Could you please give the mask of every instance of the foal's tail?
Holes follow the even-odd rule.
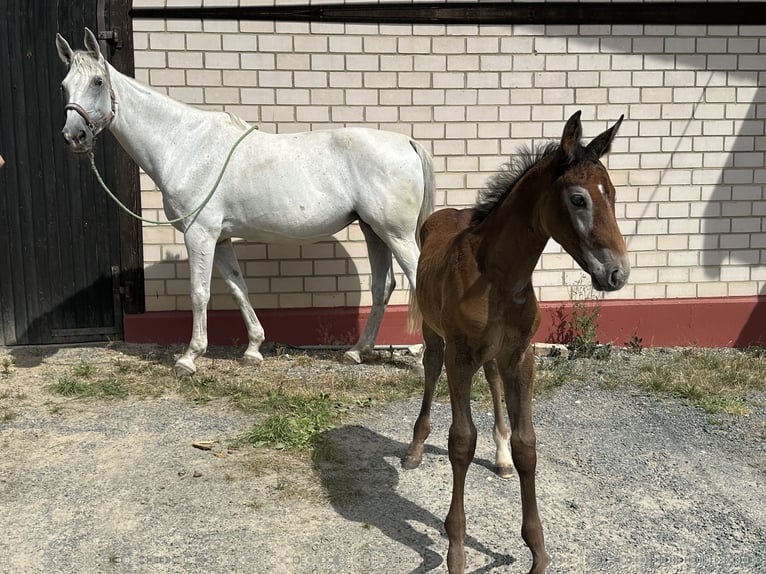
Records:
[[[415,237],[418,247],[421,248],[421,230],[424,223],[434,210],[434,200],[435,184],[433,166],[433,161],[429,153],[416,141],[410,139],[410,143],[420,159],[423,171],[423,179],[424,183],[423,194],[423,198],[416,226]],[[415,286],[410,285],[407,331],[411,334],[416,332],[420,326],[422,318],[417,301]]]
[[[407,334],[415,334],[421,326],[422,320],[422,315],[420,311],[415,290],[411,288],[409,295],[409,301],[407,325]]]
[[[435,184],[433,166],[433,161],[429,153],[419,143],[414,140],[410,140],[410,144],[418,155],[422,165],[424,185],[422,202],[417,221],[416,234],[416,240],[419,248],[421,242],[420,231],[424,222],[431,214],[434,210],[434,202]]]

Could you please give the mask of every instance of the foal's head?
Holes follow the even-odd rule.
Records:
[[[86,51],[74,51],[63,37],[57,33],[56,43],[59,57],[70,67],[62,85],[67,101],[65,108],[66,112],[66,121],[62,133],[73,152],[87,152],[92,148],[95,136],[109,125],[114,117],[115,105],[108,68],[100,50],[97,40],[92,32],[85,28],[85,41]]]
[[[600,158],[606,153],[622,121],[622,117],[610,128],[598,136],[584,147],[580,140],[582,132],[579,110],[566,123],[559,146],[551,152],[551,168],[554,173],[550,189],[546,190],[544,200],[541,204],[541,222],[548,234],[560,244],[591,277],[593,286],[596,290],[611,291],[621,289],[627,281],[630,271],[626,247],[615,217],[615,189]]]

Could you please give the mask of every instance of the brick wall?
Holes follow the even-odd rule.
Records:
[[[281,133],[360,125],[406,133],[421,142],[434,155],[438,206],[470,206],[487,177],[522,145],[560,137],[564,120],[581,108],[586,141],[625,114],[626,118],[606,162],[617,189],[617,213],[630,250],[633,269],[629,286],[610,297],[621,299],[715,297],[766,294],[765,90],[758,85],[766,75],[766,27],[740,26],[520,26],[360,25],[257,22],[134,20],[136,77],[159,91],[201,108],[230,110],[267,132]],[[355,225],[326,241],[311,246],[293,247],[242,243],[237,248],[256,308],[369,305],[369,266],[360,229]],[[181,235],[170,227],[144,227],[147,310],[189,309],[188,267]],[[541,301],[566,300],[584,282],[584,273],[551,241],[533,278]],[[150,178],[142,176],[142,203],[147,217],[162,217],[161,198]],[[222,280],[214,278],[210,309],[236,308]],[[390,302],[405,305],[407,292],[398,288]],[[134,7],[163,5],[161,1],[134,0]],[[397,284],[406,286],[406,279],[398,271]],[[191,5],[167,0],[168,5]]]

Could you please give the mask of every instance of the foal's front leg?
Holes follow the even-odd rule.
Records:
[[[471,381],[477,367],[472,365],[467,352],[463,349],[456,350],[454,344],[448,345],[445,351],[446,365],[452,411],[452,423],[449,430],[448,451],[452,468],[453,482],[451,504],[445,523],[445,527],[449,542],[447,561],[449,574],[464,574],[466,562],[464,543],[466,528],[464,501],[465,482],[468,468],[474,456],[476,446],[477,434],[475,426],[472,420],[470,400]]]
[[[530,345],[519,360],[504,362],[499,365],[505,386],[506,403],[511,424],[511,444],[513,460],[519,475],[522,507],[522,537],[532,553],[533,561],[530,574],[543,574],[551,561],[545,549],[543,529],[538,511],[535,487],[536,456],[536,435],[533,427],[532,408],[532,399],[534,375],[534,354]]]
[[[184,240],[188,253],[190,272],[192,314],[193,318],[191,340],[185,352],[176,362],[174,368],[174,375],[179,376],[191,375],[196,372],[195,359],[206,352],[207,346],[207,310],[210,294],[210,286],[216,239],[209,233],[193,225],[184,235]]]

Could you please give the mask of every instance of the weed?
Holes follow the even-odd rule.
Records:
[[[0,415],[0,422],[9,422],[17,418],[18,414],[11,410],[7,409],[3,409]]]
[[[1,363],[2,371],[1,373],[3,377],[10,377],[13,373],[12,368],[15,362],[13,356],[4,356]]]
[[[592,287],[583,285],[582,279],[569,289],[570,297],[573,301],[571,317],[566,323],[571,339],[568,346],[571,358],[580,357],[603,359],[609,358],[611,348],[607,350],[602,349],[598,341],[597,336],[601,306],[595,302],[596,298]]]
[[[636,329],[634,331],[629,341],[627,341],[624,345],[626,349],[633,353],[637,354],[641,354],[643,350],[643,339],[637,335]]]
[[[328,395],[323,393],[314,397],[291,395],[278,391],[270,394],[266,402],[269,410],[274,411],[266,420],[255,425],[252,430],[241,436],[237,442],[280,449],[306,449],[316,447],[320,440],[320,434],[336,425],[340,418],[335,405]]]
[[[75,378],[65,376],[60,378],[57,383],[50,386],[51,390],[56,393],[68,397],[81,397],[87,395],[89,392],[89,386]]]
[[[92,363],[88,362],[82,359],[79,363],[72,368],[72,374],[77,377],[84,378],[89,378],[96,373],[97,367]]]

